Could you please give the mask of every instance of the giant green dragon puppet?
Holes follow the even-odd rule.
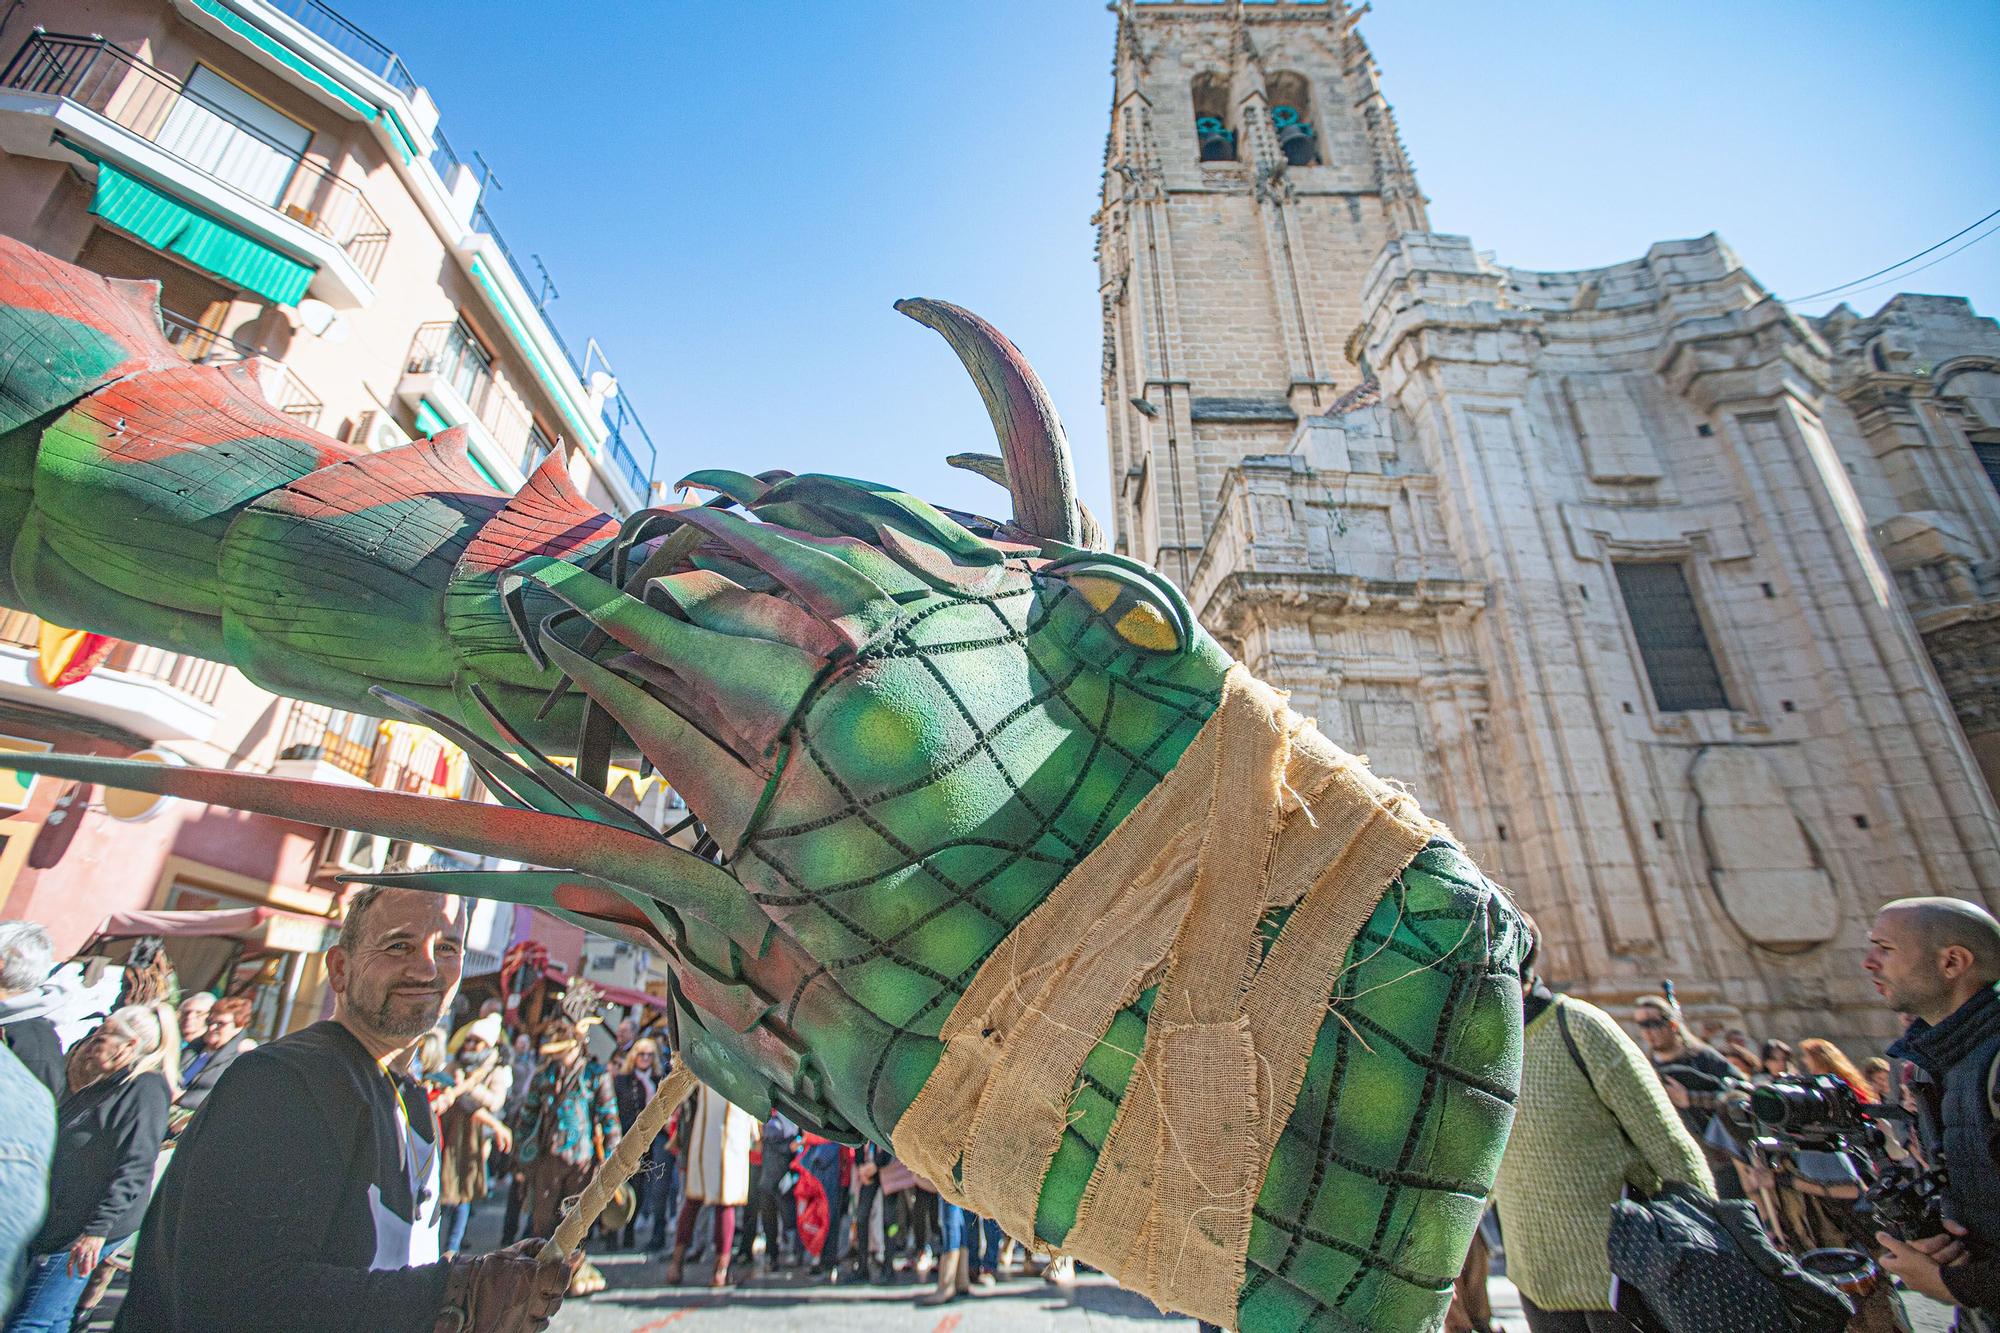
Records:
[[[890,487],[832,476],[699,471],[683,484],[712,498],[613,520],[580,500],[556,455],[511,497],[479,478],[456,431],[374,454],[330,439],[271,409],[233,368],[188,365],[161,336],[154,285],[108,280],[0,238],[0,600],[59,622],[234,664],[265,689],[346,709],[416,717],[464,746],[498,804],[451,801],[269,777],[60,756],[15,761],[19,768],[460,848],[530,868],[389,876],[391,882],[535,905],[665,956],[682,1057],[705,1082],[754,1113],[777,1107],[824,1135],[889,1144],[943,1190],[1042,1245],[1075,1253],[1168,1306],[1246,1330],[1420,1329],[1440,1321],[1508,1134],[1520,1058],[1519,918],[1444,831],[1234,664],[1165,579],[1107,551],[1075,497],[1067,446],[1043,388],[1011,343],[964,310],[917,300],[898,307],[946,337],[979,385],[1004,451],[981,466],[1013,494],[1009,522],[944,511]],[[661,769],[697,816],[677,845],[605,796],[606,765],[620,755]]]

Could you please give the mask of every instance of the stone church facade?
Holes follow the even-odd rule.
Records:
[[[1892,897],[1948,892],[2000,908],[2000,331],[1957,298],[1899,295],[1873,316],[1800,317],[1775,300],[1717,237],[1659,243],[1635,261],[1586,272],[1532,272],[1504,267],[1460,237],[1435,234],[1354,12],[1341,0],[1122,3],[1098,243],[1105,327],[1103,370],[1118,547],[1178,581],[1204,624],[1338,741],[1409,784],[1543,924],[1553,977],[1610,1004],[1673,980],[1688,1007],[1782,1036],[1881,1037],[1894,1029],[1859,968],[1874,907]]]

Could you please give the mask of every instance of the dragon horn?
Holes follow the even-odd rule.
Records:
[[[1006,461],[1005,474],[1018,527],[1036,536],[1072,546],[1086,546],[1085,522],[1078,499],[1070,451],[1058,413],[1043,384],[1018,348],[988,322],[950,303],[923,299],[898,300],[895,309],[942,334],[973,378],[988,409]]]

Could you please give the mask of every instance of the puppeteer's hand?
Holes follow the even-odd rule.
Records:
[[[490,1254],[455,1260],[448,1278],[446,1300],[436,1325],[437,1333],[540,1333],[560,1307],[571,1278],[583,1257],[580,1249],[553,1263],[541,1263],[537,1257],[544,1241],[531,1238]]]

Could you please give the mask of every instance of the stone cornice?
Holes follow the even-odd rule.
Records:
[[[1767,300],[1745,309],[1695,316],[1673,322],[1664,335],[1655,368],[1672,389],[1709,412],[1723,403],[1744,400],[1769,400],[1785,392],[1811,402],[1829,387],[1829,354],[1823,341],[1778,301]]]
[[[1406,581],[1375,580],[1353,575],[1311,571],[1283,572],[1237,571],[1221,578],[1196,614],[1202,623],[1221,636],[1240,640],[1252,612],[1273,609],[1311,615],[1361,615],[1430,619],[1475,614],[1487,605],[1484,583],[1467,580],[1429,579]]]

